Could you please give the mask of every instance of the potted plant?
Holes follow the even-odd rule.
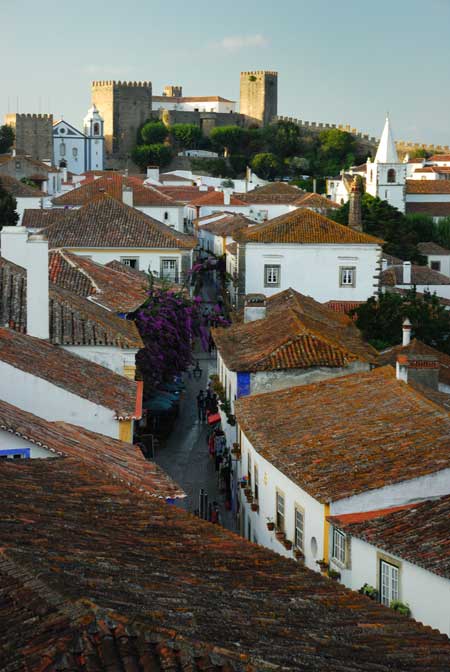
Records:
[[[409,616],[411,615],[411,610],[408,604],[402,602],[398,600],[393,600],[390,604],[390,608],[402,614],[402,615]]]
[[[298,560],[304,560],[304,554],[302,550],[298,548],[295,548],[294,551],[294,557]]]
[[[321,572],[325,572],[329,567],[329,563],[324,560],[326,559],[320,559],[322,560],[317,560],[316,563],[317,564],[319,565]]]
[[[286,550],[291,550],[293,545],[292,541],[288,539],[285,538],[283,541],[283,545],[285,546]]]
[[[285,538],[285,534],[284,531],[277,529],[275,533],[275,535],[278,541],[283,542]]]
[[[330,578],[333,580],[337,581],[341,579],[341,573],[338,571],[331,568],[329,568],[327,573],[329,578]]]
[[[268,517],[266,518],[267,522],[267,527],[269,531],[274,531],[275,527],[275,524],[272,518]]]
[[[259,510],[259,505],[257,501],[253,501],[251,504],[251,510],[255,512],[258,512]]]
[[[376,601],[377,599],[378,601],[378,590],[374,587],[366,583],[359,589],[358,593],[365,595],[371,599]]]

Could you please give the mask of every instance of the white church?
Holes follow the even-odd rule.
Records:
[[[92,105],[84,119],[84,133],[62,119],[53,124],[53,164],[66,169],[75,174],[80,174],[90,170],[104,170],[104,122],[95,105]]]
[[[366,192],[373,196],[386,201],[391,205],[395,207],[403,213],[405,212],[405,189],[407,173],[406,164],[399,161],[395,143],[393,139],[389,117],[387,118],[385,124],[374,161],[372,162],[369,156],[366,165]]]

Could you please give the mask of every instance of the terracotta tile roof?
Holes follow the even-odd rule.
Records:
[[[427,215],[431,217],[446,217],[450,216],[450,202],[425,202],[419,203],[406,201],[406,214],[420,214]]]
[[[362,513],[360,521],[349,519],[345,516],[330,517],[334,525],[344,530],[349,534],[359,538],[383,550],[394,554],[437,575],[450,579],[450,545],[449,541],[450,519],[450,496],[446,496],[439,499],[420,502],[401,508],[382,511],[375,518]]]
[[[307,208],[302,208],[285,214],[271,220],[267,223],[244,231],[239,234],[239,240],[249,243],[281,243],[304,244],[363,244],[382,245],[383,241],[367,234],[355,231],[346,226],[341,225],[322,215]]]
[[[104,194],[86,205],[63,216],[60,221],[56,221],[45,229],[49,242],[49,247],[54,249],[63,247],[74,248],[89,248],[104,247],[125,249],[130,248],[191,249],[196,246],[196,241],[192,237],[174,230],[160,222],[131,207],[128,206]]]
[[[407,384],[397,380],[392,367],[382,367],[371,372],[330,379],[313,385],[305,385],[271,393],[241,398],[235,402],[236,416],[242,431],[260,454],[295,483],[320,502],[331,502],[396,483],[435,473],[450,467],[450,415]]]
[[[365,672],[371,667],[378,672],[445,672],[450,662],[450,643],[448,638],[307,569],[264,548],[154,498],[141,498],[106,476],[88,469],[79,461],[68,458],[61,460],[32,460],[0,464],[0,596],[0,644],[7,672],[39,672],[63,669],[84,672],[87,668],[101,672],[152,670],[238,672],[267,672],[277,670],[302,670],[310,672]]]
[[[27,228],[39,229],[44,228],[56,222],[60,221],[65,217],[67,217],[70,213],[70,209],[45,209],[47,208],[35,209],[29,208],[25,209],[21,225]]]
[[[309,208],[324,211],[336,209],[339,209],[341,206],[337,203],[319,194],[315,193],[307,193],[296,200],[291,204],[299,208]]]
[[[186,182],[186,187],[188,184],[192,185],[193,181],[194,180],[190,179],[171,173],[161,173],[160,176],[160,181],[165,183],[176,182]]]
[[[390,365],[395,367],[397,359],[397,355],[401,354],[412,355],[425,355],[435,357],[439,362],[439,381],[450,386],[450,356],[416,339],[412,339],[408,346],[397,345],[380,353],[377,359],[377,364],[381,366]]]
[[[346,367],[351,362],[358,360],[369,362],[374,361],[377,355],[376,351],[364,342],[353,322],[346,317],[337,315],[309,297],[304,296],[292,290],[287,290],[267,300],[267,317],[253,322],[235,324],[228,328],[214,329],[212,333],[217,347],[228,369],[235,371],[247,371],[251,372],[290,369],[303,369],[313,367]]]
[[[168,195],[180,202],[187,204],[206,194],[214,191],[214,187],[208,187],[207,190],[201,190],[196,186],[162,186],[157,189],[163,193]]]
[[[295,186],[287,184],[283,182],[272,182],[262,187],[258,187],[240,196],[247,204],[288,204],[292,203],[302,196],[307,194],[306,192]]]
[[[226,246],[226,250],[229,254],[234,256],[235,255],[237,254],[237,243],[235,242],[232,243]]]
[[[82,182],[80,186],[73,189],[51,200],[55,206],[81,206],[89,203],[100,194],[107,194],[122,203],[122,195],[123,187],[128,187],[132,189],[133,193],[133,203],[134,207],[156,206],[165,207],[178,207],[182,206],[169,195],[160,191],[155,187],[143,184],[142,179],[135,177],[126,177],[116,172],[110,172],[106,171],[99,179],[88,179]]]
[[[406,180],[406,194],[450,194],[450,180]]]
[[[137,383],[115,373],[108,369],[42,340],[5,328],[0,328],[0,361],[48,382],[87,400],[114,411],[118,418],[132,418],[136,416],[137,402]]]
[[[427,159],[428,162],[450,162],[450,154],[436,154]]]
[[[427,266],[421,266],[413,264],[411,266],[411,285],[450,285],[450,278],[437,271],[433,270]],[[390,266],[380,274],[380,279],[381,285],[389,286],[393,286],[397,284],[401,285],[405,284],[403,281],[403,265],[403,264]]]
[[[365,302],[359,301],[341,301],[331,300],[324,303],[326,307],[338,313],[348,314],[353,309],[357,308]]]
[[[450,256],[450,250],[441,246],[434,242],[430,241],[428,242],[424,242],[418,243],[417,248],[420,253],[424,255],[439,255]]]
[[[44,194],[40,189],[34,188],[9,175],[0,175],[0,186],[13,196],[16,198],[32,197],[37,198],[44,196]]]
[[[403,264],[403,260],[392,255],[386,254],[383,250],[382,257],[382,258],[387,260],[386,261],[388,262],[388,266],[398,265]]]
[[[186,496],[183,491],[156,463],[146,460],[137,446],[99,434],[78,426],[63,422],[50,422],[0,400],[0,431],[9,432],[62,457],[76,458],[99,474],[107,474],[125,484],[146,495],[163,498],[177,498]]]
[[[124,319],[88,299],[89,295],[83,296],[83,291],[89,291],[89,287],[81,278],[72,278],[73,292],[52,283],[49,288],[49,317],[50,341],[55,345],[105,345],[122,348],[142,348],[143,344],[135,323]],[[27,290],[25,269],[14,264],[0,257],[0,324],[9,324],[11,328],[21,333],[26,333],[26,312]],[[69,284],[69,274],[65,274],[66,284]]]
[[[143,287],[148,288],[149,280],[148,274],[143,271],[137,270],[125,265],[117,260],[113,260],[104,265],[104,267],[109,268],[127,276],[136,283],[138,282]],[[161,280],[157,278],[153,278],[152,282],[154,287],[163,287],[167,289],[169,286],[173,291],[182,292],[189,294],[189,290],[184,286],[178,283],[170,282],[166,279]]]
[[[215,235],[225,238],[231,236],[236,232],[255,224],[255,222],[247,218],[243,215],[239,213],[231,213],[224,217],[213,221],[202,224],[199,227],[200,230],[204,230]]]
[[[197,207],[212,205],[213,206],[223,206],[227,207],[224,202],[224,191],[215,191],[204,192],[200,192],[201,195],[191,201],[190,205]],[[227,205],[236,206],[245,206],[248,204],[243,199],[244,194],[239,194],[239,197],[232,194],[230,198],[230,203]]]
[[[13,156],[9,155],[5,155],[0,157],[0,165],[2,165],[14,161],[24,161],[33,166],[46,173],[59,173],[60,171],[57,167],[48,165],[42,161],[36,159],[32,159],[30,156],[24,155],[19,155]],[[42,178],[41,174],[39,177]]]
[[[90,297],[92,301],[116,313],[128,313],[133,312],[143,304],[147,298],[148,280],[145,274],[138,271],[136,275],[128,274],[122,270],[120,272],[109,266],[99,264],[85,257],[71,253],[64,249],[49,253],[49,273],[50,281],[83,297]],[[120,267],[125,268],[119,261]]]

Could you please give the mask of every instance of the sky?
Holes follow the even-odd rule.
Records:
[[[213,3],[209,0],[81,0],[51,4],[27,0],[0,0],[1,31],[0,120],[8,112],[50,112],[80,128],[89,105],[91,80],[152,80],[154,95],[160,95],[165,84],[182,84],[184,95],[218,95],[239,101],[239,71],[265,69],[278,71],[278,114],[310,121],[346,124],[379,137],[388,112],[396,139],[450,145],[450,0],[339,0],[277,0],[229,0],[225,3]]]

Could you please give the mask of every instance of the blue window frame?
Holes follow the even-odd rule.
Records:
[[[0,459],[30,459],[30,448],[17,448],[15,449],[0,449]]]

